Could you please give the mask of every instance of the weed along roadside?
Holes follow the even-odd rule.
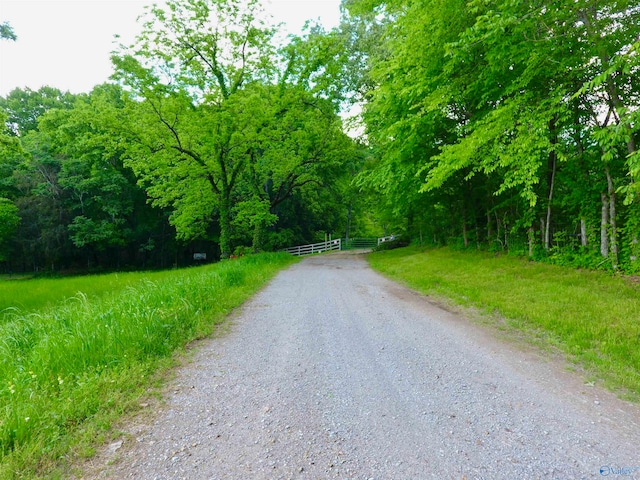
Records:
[[[217,264],[171,272],[161,277],[131,282],[124,288],[115,288],[111,295],[90,296],[81,294],[61,303],[23,314],[19,310],[4,316],[0,331],[0,479],[27,478],[65,478],[65,472],[75,459],[92,455],[96,446],[109,437],[111,427],[120,416],[134,411],[162,377],[161,372],[173,364],[174,355],[195,339],[209,335],[231,310],[241,304],[259,289],[282,268],[296,261],[294,257],[283,253],[255,255]],[[64,283],[63,279],[49,281]]]
[[[413,247],[376,253],[369,256],[370,266],[389,277],[425,294],[446,298],[461,306],[477,308],[489,315],[484,317],[491,323],[523,337],[530,342],[559,349],[588,375],[588,382],[599,380],[622,396],[638,401],[640,397],[640,351],[637,347],[640,336],[640,287],[623,278],[600,272],[585,271],[533,262],[518,258],[478,252],[459,252],[447,248],[427,249]]]

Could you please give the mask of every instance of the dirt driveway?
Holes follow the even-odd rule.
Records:
[[[640,478],[640,409],[596,387],[586,385],[580,377],[565,370],[561,364],[495,338],[485,330],[373,272],[362,257],[351,255],[325,255],[306,259],[283,272],[232,317],[228,333],[201,343],[189,364],[179,370],[167,391],[166,402],[147,424],[134,423],[126,427],[127,435],[96,458],[95,478],[174,479],[521,479]]]

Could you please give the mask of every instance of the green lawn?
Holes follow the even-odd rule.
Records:
[[[424,293],[448,298],[459,305],[477,308],[492,315],[496,325],[506,319],[507,328],[522,331],[531,341],[544,342],[559,348],[571,359],[619,393],[636,399],[640,398],[640,288],[627,279],[602,272],[585,271],[533,262],[524,259],[481,252],[459,252],[447,248],[426,249],[408,248],[374,253],[368,257],[372,267],[388,276]]]

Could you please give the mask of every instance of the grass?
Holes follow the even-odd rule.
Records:
[[[109,436],[113,424],[122,415],[136,410],[140,401],[158,381],[158,372],[172,365],[172,359],[191,341],[209,335],[231,310],[241,304],[267,282],[277,271],[296,260],[287,254],[262,254],[209,266],[122,279],[119,275],[98,279],[99,289],[84,288],[93,294],[81,293],[69,298],[66,293],[43,295],[39,309],[33,303],[31,313],[15,312],[0,325],[0,479],[37,478],[66,478],[75,458],[92,455],[96,446]],[[46,288],[58,292],[68,291],[64,285],[69,279],[47,280]],[[89,277],[85,279],[88,285],[97,279]],[[31,284],[25,281],[23,288],[28,289]]]
[[[0,323],[16,314],[21,315],[57,306],[79,294],[92,299],[108,294],[112,294],[122,290],[128,286],[138,283],[143,280],[159,281],[164,278],[175,275],[176,270],[166,270],[164,271],[132,272],[98,275],[68,277],[56,279],[48,278],[10,277],[6,276],[0,280]]]
[[[493,315],[493,319],[506,319],[507,328],[523,332],[531,342],[541,339],[564,352],[569,358],[605,382],[608,387],[636,400],[640,397],[640,288],[621,277],[612,276],[606,273],[580,270],[533,262],[523,259],[480,252],[459,252],[447,248],[427,249],[409,248],[375,253],[369,256],[372,267],[422,293],[445,297],[462,306],[476,308]]]

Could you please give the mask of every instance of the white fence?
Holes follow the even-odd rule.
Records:
[[[337,250],[341,250],[342,246],[341,238],[318,243],[299,246],[291,247],[284,250],[284,251],[297,256],[306,255],[324,252]]]
[[[391,236],[381,237],[377,239],[377,243],[378,247],[381,243],[383,243],[394,240],[396,236],[392,235]]]
[[[391,241],[397,238],[395,235],[376,238],[351,238],[343,242],[343,239],[335,239],[313,244],[297,246],[284,249],[285,252],[298,256],[345,249],[370,249],[383,243]]]

